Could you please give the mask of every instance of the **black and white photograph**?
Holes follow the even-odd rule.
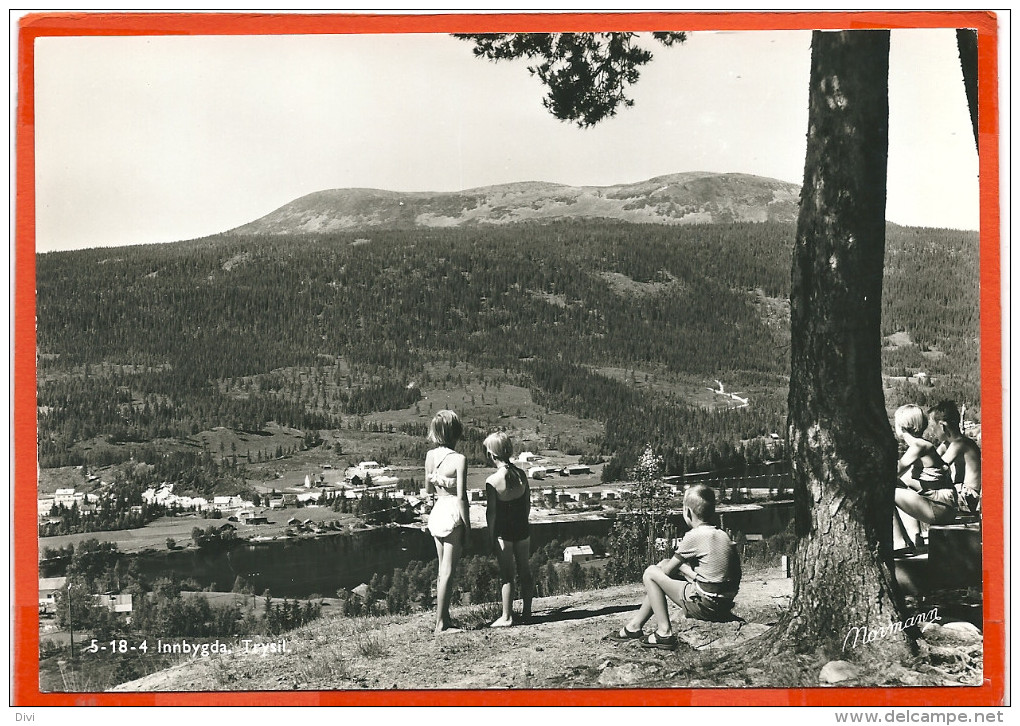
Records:
[[[601,32],[437,32],[91,35],[35,38],[33,63],[39,618],[39,693],[628,690],[979,687],[985,682],[986,590],[987,555],[983,516],[1002,517],[1001,471],[985,469],[997,501],[982,501],[981,182],[979,178],[978,32],[971,27],[912,27],[908,12],[902,28],[882,29],[613,30]]]

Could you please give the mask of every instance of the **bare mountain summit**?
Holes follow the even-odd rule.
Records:
[[[445,227],[551,221],[567,219],[608,219],[638,223],[680,224],[734,222],[796,221],[800,187],[795,184],[746,174],[728,173],[689,172],[657,177],[643,182],[605,187],[571,186],[538,182],[522,182],[451,192],[397,192],[369,189],[346,189],[326,190],[306,195],[255,221],[231,230],[230,234],[285,234],[326,232],[364,228]]]

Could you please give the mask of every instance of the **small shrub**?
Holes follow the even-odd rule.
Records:
[[[388,650],[378,634],[370,632],[361,631],[354,633],[354,640],[357,652],[362,656],[366,658],[378,658],[386,655]]]

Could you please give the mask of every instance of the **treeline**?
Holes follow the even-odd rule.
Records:
[[[343,417],[417,405],[432,364],[449,362],[528,389],[546,406],[606,422],[605,439],[589,442],[590,454],[621,454],[625,469],[643,441],[656,441],[675,472],[728,456],[723,444],[784,428],[789,325],[776,303],[788,298],[794,225],[777,223],[674,226],[566,222],[495,228],[384,230],[285,237],[217,237],[177,244],[38,255],[39,443],[42,466],[84,463],[95,455],[80,444],[98,437],[120,445],[188,435],[216,426],[258,431],[268,420],[307,431],[340,427]],[[889,227],[883,332],[906,331],[917,345],[887,349],[887,372],[924,370],[940,380],[932,395],[953,394],[978,404],[977,234]],[[724,378],[750,391],[752,408],[708,414],[673,399],[653,396],[594,372],[600,366]]]
[[[401,614],[435,608],[434,591],[438,574],[438,560],[424,562],[415,560],[389,574],[374,573],[362,596],[343,588],[337,594],[340,599],[339,612],[347,616]],[[607,539],[590,536],[565,541],[553,540],[531,554],[529,562],[536,588],[535,597],[542,597],[584,589],[596,589],[611,583],[607,580],[602,567],[583,568],[577,563],[562,562],[564,547],[589,544],[598,558],[606,554]],[[453,588],[453,601],[477,603],[498,602],[500,595],[500,581],[498,565],[494,557],[485,555],[467,555],[460,560]]]

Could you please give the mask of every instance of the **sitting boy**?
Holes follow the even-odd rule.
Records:
[[[961,511],[977,515],[980,511],[981,483],[981,452],[977,443],[961,432],[961,415],[955,403],[944,399],[929,410],[929,416],[940,442],[937,451],[951,470],[952,480],[960,499]]]
[[[731,611],[741,578],[741,566],[736,547],[728,535],[715,526],[715,491],[704,485],[694,485],[684,495],[683,516],[692,529],[681,540],[673,557],[646,568],[643,578],[646,595],[637,613],[619,630],[611,633],[610,638],[621,641],[641,639],[641,646],[671,650],[677,647],[678,641],[672,630],[666,597],[681,607],[686,617],[710,621],[725,621],[733,619]],[[654,613],[658,628],[646,636],[642,633],[643,626]],[[674,579],[676,573],[684,579]]]

